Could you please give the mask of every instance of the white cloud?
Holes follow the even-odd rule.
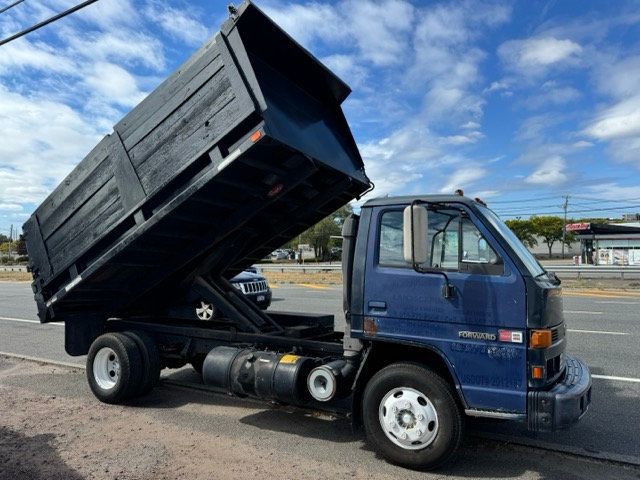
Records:
[[[131,107],[137,104],[145,97],[145,93],[139,90],[136,79],[128,71],[117,65],[110,63],[100,62],[95,64],[92,72],[88,73],[84,81],[86,85],[92,89],[95,93],[110,103],[115,103],[127,107]]]
[[[585,130],[586,134],[596,139],[603,140],[607,140],[631,137],[640,135],[640,94],[629,98],[625,99],[608,108],[603,111],[589,124]]]
[[[501,58],[507,67],[524,75],[539,74],[544,73],[549,68],[556,66],[576,65],[583,49],[580,45],[569,39],[560,39],[553,37],[534,37],[522,40],[511,40],[504,43],[499,47],[498,52]]]
[[[145,10],[146,14],[155,22],[159,24],[163,29],[173,37],[184,42],[189,45],[194,46],[200,46],[210,35],[210,30],[196,18],[189,14],[193,7],[185,8],[175,8],[171,7],[164,2],[156,1],[152,1]]]
[[[323,63],[344,81],[349,84],[353,89],[362,86],[368,75],[367,69],[358,63],[358,61],[355,55],[339,54],[334,54],[332,55],[321,58],[322,63]]]
[[[15,205],[39,203],[48,193],[98,141],[101,135],[88,121],[66,105],[40,97],[28,96],[9,91],[0,84],[0,123],[2,127],[0,146],[0,214],[5,214],[12,221],[17,222],[24,219],[22,208],[18,209]]]
[[[540,88],[540,92],[524,101],[524,105],[532,109],[548,108],[553,106],[562,105],[577,100],[581,97],[580,91],[573,87],[569,86],[560,86],[555,82],[547,82]]]
[[[527,177],[525,178],[525,182],[530,184],[552,186],[564,183],[567,179],[567,174],[565,173],[566,163],[562,157],[558,156],[554,156],[544,160],[536,170]]]
[[[449,178],[447,183],[440,189],[440,193],[452,193],[457,189],[466,189],[478,180],[484,177],[487,173],[486,169],[480,167],[467,165],[460,168]]]

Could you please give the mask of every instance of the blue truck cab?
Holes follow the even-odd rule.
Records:
[[[565,352],[566,336],[560,281],[541,266],[507,226],[483,202],[456,195],[380,198],[364,203],[359,217],[354,216],[345,223],[345,307],[347,311],[346,337],[363,342],[380,356],[411,356],[412,360],[430,365],[454,386],[458,400],[467,415],[525,421],[531,430],[546,431],[570,426],[586,413],[591,397],[591,377],[586,365]]]

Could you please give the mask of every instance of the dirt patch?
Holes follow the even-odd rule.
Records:
[[[308,272],[304,273],[295,271],[291,272],[263,271],[262,273],[270,283],[279,284],[320,284],[333,285],[342,284],[342,275],[341,271],[315,272]]]
[[[21,282],[31,282],[32,278],[31,273],[27,272],[17,272],[0,271],[0,281]]]

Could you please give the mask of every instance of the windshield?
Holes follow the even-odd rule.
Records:
[[[493,227],[497,230],[508,243],[524,264],[532,276],[536,277],[545,273],[544,269],[530,252],[509,228],[494,212],[487,208],[478,205],[478,207],[489,221]]]

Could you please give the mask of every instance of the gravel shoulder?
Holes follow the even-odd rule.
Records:
[[[466,441],[456,464],[436,474],[413,472],[392,466],[377,458],[365,445],[361,435],[352,433],[347,421],[309,414],[293,409],[271,407],[267,404],[164,384],[146,397],[128,406],[110,406],[101,404],[91,396],[81,370],[0,357],[0,479],[14,480],[33,479],[191,479],[228,479],[267,478],[316,479],[351,478],[364,479],[499,478],[548,479],[565,478],[640,479],[640,470],[471,437]]]

